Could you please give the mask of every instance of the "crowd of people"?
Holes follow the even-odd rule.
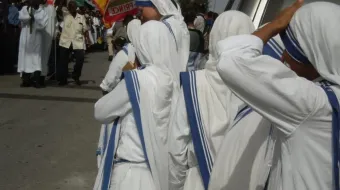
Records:
[[[277,190],[339,190],[339,97],[340,71],[339,60],[340,40],[339,36],[340,6],[332,3],[316,2],[304,5],[303,0],[299,0],[285,9],[269,23],[256,29],[250,17],[239,11],[227,11],[217,16],[211,13],[207,14],[193,9],[182,14],[180,6],[174,0],[135,0],[140,12],[139,18],[126,22],[127,42],[113,58],[109,69],[101,85],[104,95],[95,105],[95,118],[102,123],[97,153],[98,163],[98,171],[94,189],[129,190],[147,189],[152,190],[221,190]]]
[[[75,59],[74,69],[72,76],[77,85],[81,85],[80,79],[83,64],[85,51],[101,45],[102,47],[106,46],[105,30],[100,13],[83,5],[78,5],[74,2],[66,3],[66,0],[53,1],[41,0],[30,0],[19,2],[15,0],[6,1],[1,1],[1,25],[0,32],[2,56],[2,61],[0,69],[0,74],[8,74],[18,72],[22,80],[21,87],[32,87],[40,88],[45,86],[46,77],[53,80],[57,79],[60,85],[68,85],[68,65],[71,60]]]

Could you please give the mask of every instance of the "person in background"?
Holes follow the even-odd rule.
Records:
[[[93,36],[95,44],[98,43],[99,31],[99,27],[100,25],[99,20],[97,16],[96,12],[92,12],[92,23],[93,33],[94,31]]]
[[[9,43],[7,43],[8,51],[10,52],[8,56],[10,58],[5,61],[4,61],[6,65],[5,70],[5,72],[11,73],[14,72],[14,68],[18,61],[18,51],[20,35],[20,26],[19,13],[16,2],[15,0],[11,0],[10,2],[11,4],[8,9],[8,16],[7,39]]]
[[[64,22],[59,44],[60,48],[60,61],[57,67],[57,76],[60,86],[67,85],[68,70],[69,56],[72,49],[74,52],[76,61],[72,75],[72,80],[73,78],[77,85],[81,85],[80,78],[84,61],[84,53],[85,55],[84,49],[85,39],[84,35],[86,31],[87,27],[86,26],[86,22],[84,16],[77,13],[77,6],[74,0],[68,3],[68,9],[63,9],[64,17]]]
[[[30,82],[31,74],[33,74],[34,87],[39,88],[41,87],[39,82],[42,69],[42,53],[43,35],[44,29],[47,25],[48,21],[48,17],[46,13],[43,8],[39,7],[41,0],[30,0],[29,5],[22,8],[19,13],[19,19],[21,23],[22,28],[20,36],[19,54],[18,63],[18,72],[22,74],[22,82],[21,87],[28,87],[31,85]]]
[[[7,39],[6,35],[7,29],[7,22],[6,22],[8,14],[8,1],[6,0],[0,0],[0,42],[3,42],[1,43],[0,44],[0,52],[2,52],[1,56],[0,57],[1,60],[7,60],[8,55],[7,51],[8,49],[6,45],[7,45]],[[5,73],[5,63],[2,61],[0,64],[0,75],[6,74]]]
[[[194,21],[196,19],[196,15],[194,12],[190,12],[186,14],[184,18],[186,23],[187,24],[190,36],[190,53],[187,67],[187,71],[191,71],[199,69],[199,68],[202,69],[205,67],[199,67],[200,60],[204,52],[204,38],[202,32],[196,29],[195,30]]]
[[[122,44],[123,40],[121,39],[127,39],[127,26],[129,22],[133,20],[133,16],[131,15],[126,15],[122,23],[121,27],[119,27],[118,23],[116,23],[117,29],[113,37],[111,42],[117,53],[119,50],[115,48],[119,47],[121,48],[126,44]],[[110,41],[107,42],[110,43]],[[116,44],[117,43],[119,44]]]
[[[53,4],[49,4],[48,5],[47,0],[42,0],[42,4],[41,6],[46,13],[48,18],[48,22],[46,27],[44,29],[43,35],[42,54],[42,69],[40,81],[39,81],[41,86],[45,86],[45,77],[47,76],[49,67],[49,59],[50,61],[52,43],[54,39],[55,35],[55,28],[57,21],[57,17],[55,8]]]
[[[116,56],[113,60],[110,65],[109,71],[107,73],[100,86],[101,87],[104,94],[109,92],[117,85],[121,78],[122,72],[126,66],[127,65],[135,65],[132,67],[136,67],[136,63],[137,61],[135,53],[136,52],[135,47],[137,47],[139,37],[139,33],[141,24],[140,20],[134,19],[128,24],[127,28],[127,32],[129,43],[124,46],[122,46],[122,50],[119,51]]]
[[[108,60],[111,61],[112,61],[112,60],[114,56],[114,50],[112,41],[113,39],[114,32],[115,26],[117,22],[115,22],[111,24],[111,27],[106,30],[106,39],[108,47],[107,46],[108,50],[108,54],[109,54]]]
[[[202,34],[204,34],[206,26],[205,12],[206,12],[205,6],[202,4],[198,4],[196,8],[197,8],[197,13],[196,17],[194,21],[194,25],[196,29],[202,32]]]

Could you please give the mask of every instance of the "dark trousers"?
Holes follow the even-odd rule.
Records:
[[[59,63],[57,66],[57,77],[58,81],[62,82],[66,82],[67,81],[68,73],[68,66],[70,53],[72,52],[72,48],[68,48],[60,47],[59,51],[60,55],[60,58]],[[78,79],[80,78],[84,61],[84,51],[83,49],[81,50],[74,50],[76,62],[74,66],[74,71],[73,69],[72,77]]]
[[[56,72],[56,67],[55,69],[56,65],[54,64],[59,63],[59,40],[53,40],[52,43],[51,52],[49,57],[48,66],[48,76],[50,76]]]

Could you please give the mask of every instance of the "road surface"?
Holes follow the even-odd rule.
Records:
[[[72,83],[67,87],[60,87],[52,83],[46,89],[22,88],[19,87],[20,81],[19,75],[7,76],[0,76],[0,190],[52,190],[56,189],[67,190],[77,190],[92,189],[97,171],[95,154],[99,132],[100,124],[94,120],[93,113],[93,107],[95,102],[101,95],[101,91],[98,87],[108,68],[109,64],[106,52],[94,52],[86,55],[83,71],[83,75],[81,79],[84,84],[80,87]]]

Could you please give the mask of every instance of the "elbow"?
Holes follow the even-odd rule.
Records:
[[[107,117],[108,113],[107,115],[104,108],[103,110],[103,107],[99,101],[95,104],[94,109],[94,115],[95,119],[101,123],[106,124],[104,123],[108,123],[108,115]]]

